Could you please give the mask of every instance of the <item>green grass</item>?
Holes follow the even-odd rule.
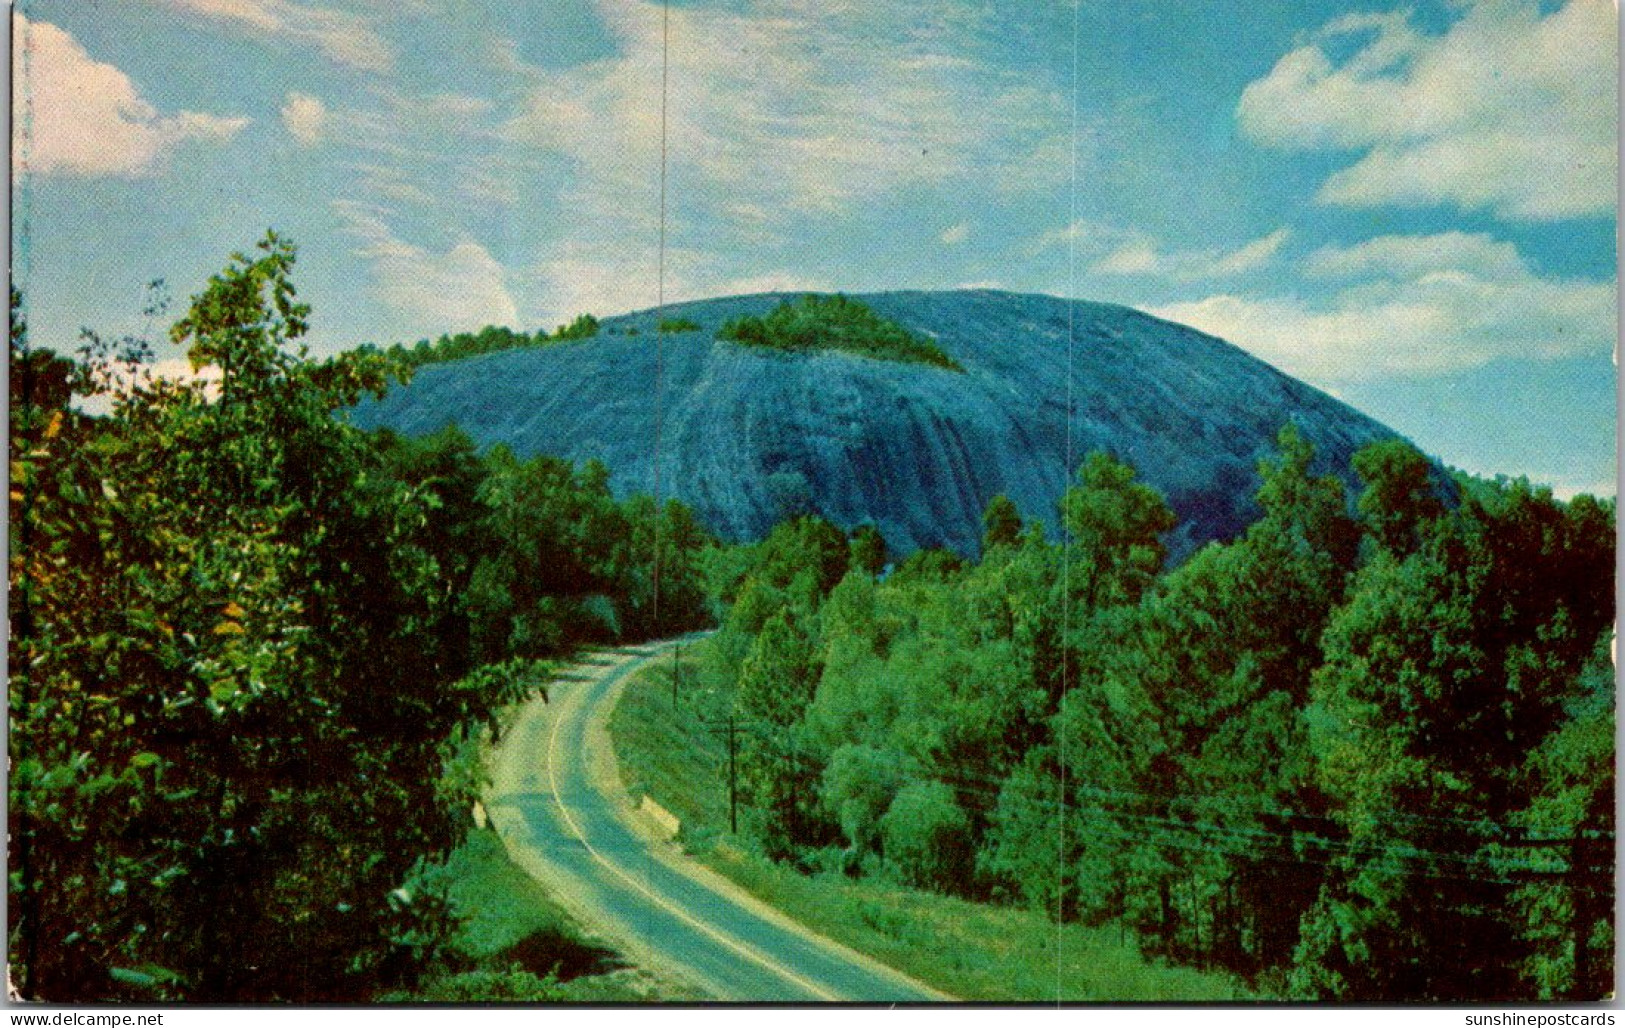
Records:
[[[381,997],[386,1001],[454,1003],[475,1002],[520,1002],[621,1003],[695,998],[628,965],[617,953],[588,939],[571,917],[547,893],[542,886],[509,860],[497,835],[489,829],[471,831],[463,845],[451,855],[445,866],[426,874],[425,886],[444,886],[453,910],[464,922],[449,946],[445,969],[425,977],[413,991]]]
[[[1234,984],[1224,976],[1151,962],[1113,930],[1068,925],[1058,930],[1045,916],[1026,910],[975,903],[869,880],[856,881],[832,875],[807,876],[723,842],[698,855],[702,863],[814,930],[960,999],[990,1001],[1146,1002],[1219,1001],[1241,998]]]
[[[510,953],[527,940],[539,938],[556,943],[557,962],[571,971],[581,971],[593,957],[612,964],[614,955],[593,948],[578,938],[568,914],[547,894],[543,887],[509,860],[496,833],[489,829],[471,831],[465,844],[452,854],[443,873],[451,903],[466,921],[454,944],[469,959],[484,960]]]
[[[663,661],[631,680],[611,719],[611,733],[624,778],[635,794],[646,792],[683,822],[681,838],[699,861],[810,928],[960,999],[991,1001],[1214,1001],[1247,998],[1231,978],[1147,959],[1114,930],[1071,925],[1058,929],[1046,916],[1029,910],[974,903],[870,879],[856,880],[836,875],[808,876],[745,850],[727,836],[726,746],[723,734],[705,730],[704,721],[724,719],[732,696],[690,684],[672,705],[671,661]],[[684,661],[683,682],[696,683],[701,679],[693,663]]]
[[[728,824],[726,733],[714,729],[725,720],[733,698],[699,686],[700,676],[693,660],[684,659],[675,708],[673,704],[672,678],[674,661],[665,658],[633,678],[611,716],[610,728],[623,778],[635,796],[649,794],[681,821],[685,838],[693,839]]]

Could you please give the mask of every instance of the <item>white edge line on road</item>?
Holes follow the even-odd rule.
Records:
[[[585,847],[593,859],[624,880],[658,906],[739,955],[798,985],[826,1001],[839,1002],[841,998],[776,962],[748,945],[707,925],[658,895],[622,868],[602,855],[591,845],[563,802],[557,785],[554,755],[559,728],[564,718],[555,717],[549,737],[547,765],[550,790],[562,817]],[[623,667],[615,672],[623,674],[629,672],[630,667]]]
[[[725,877],[691,860],[675,858],[671,852],[654,846],[649,853],[668,870],[683,876],[702,888],[716,894],[758,918],[798,936],[806,942],[822,950],[826,957],[861,968],[870,974],[890,981],[925,998],[905,1002],[964,1003],[963,999],[928,985],[887,964],[818,932],[786,912],[765,902]],[[612,804],[615,817],[635,835],[642,835],[635,812],[629,803]],[[646,660],[659,655],[664,649],[655,653],[638,652],[637,656]],[[714,634],[712,630],[685,637],[685,641]],[[617,695],[607,700],[612,709],[620,701]],[[612,686],[613,691],[625,690],[626,682]],[[612,745],[609,760],[616,761]]]

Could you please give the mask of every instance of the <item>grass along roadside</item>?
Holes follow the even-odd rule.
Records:
[[[702,863],[727,877],[764,902],[778,908],[819,933],[957,997],[967,1000],[1045,1002],[1133,1002],[1220,1001],[1240,998],[1234,985],[1222,976],[1157,963],[1146,958],[1111,930],[1069,924],[1060,930],[1044,916],[1025,909],[980,904],[870,880],[854,880],[831,874],[805,875],[719,840],[697,857]]]
[[[610,730],[623,778],[635,797],[648,794],[682,821],[681,839],[695,859],[813,930],[961,999],[989,1001],[1208,1001],[1245,998],[1228,977],[1164,964],[1145,957],[1113,930],[1071,925],[1059,929],[1044,915],[1024,909],[973,903],[872,879],[855,880],[837,874],[805,875],[753,853],[728,835],[727,750],[725,735],[712,727],[727,716],[732,694],[704,686],[690,647],[681,663],[667,658],[632,677],[611,719]],[[681,667],[674,707],[672,676]]]
[[[590,939],[543,887],[509,860],[498,836],[491,829],[474,829],[443,866],[425,874],[422,887],[444,887],[453,912],[463,923],[450,944],[444,970],[426,976],[414,990],[380,997],[385,1002],[522,1002],[623,1003],[695,999],[694,995],[627,963],[618,953]]]
[[[412,887],[414,891],[443,892],[460,927],[446,948],[443,967],[422,977],[414,989],[381,996],[383,1002],[428,1003],[506,1002],[613,1003],[692,1001],[705,998],[686,987],[631,964],[619,953],[591,937],[540,883],[511,860],[500,838],[482,819],[441,867],[428,869]],[[536,663],[536,683],[569,681],[584,674],[577,665],[604,665],[610,655],[588,651],[565,663]],[[467,742],[465,752],[453,763],[466,762],[488,773],[493,750],[489,732]],[[501,738],[507,736],[518,714],[517,706],[499,713]]]

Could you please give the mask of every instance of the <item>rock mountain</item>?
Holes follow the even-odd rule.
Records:
[[[412,383],[355,410],[355,422],[416,435],[456,422],[481,445],[504,443],[521,456],[543,453],[606,463],[617,495],[655,490],[690,504],[710,530],[731,541],[758,538],[785,514],[814,510],[845,528],[875,522],[896,555],[935,545],[975,554],[985,505],[998,492],[1011,496],[1025,519],[1057,525],[1057,500],[1086,453],[1101,447],[1130,462],[1165,495],[1182,521],[1169,545],[1177,556],[1208,540],[1233,536],[1253,518],[1258,458],[1272,452],[1277,431],[1290,420],[1316,445],[1319,465],[1353,481],[1348,458],[1365,443],[1395,434],[1372,419],[1214,337],[1124,307],[1034,295],[980,291],[892,292],[857,297],[879,313],[932,340],[964,367],[963,373],[826,351],[793,355],[748,348],[715,337],[723,323],[742,314],[766,314],[785,296],[764,294],[668,305],[661,316],[693,322],[699,330],[656,336],[657,313],[648,311],[605,319],[593,340],[497,353],[421,368]]]

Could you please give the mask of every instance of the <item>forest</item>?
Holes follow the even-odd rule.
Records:
[[[544,330],[529,334],[502,326],[488,325],[477,332],[446,333],[434,340],[422,339],[410,347],[397,343],[383,349],[375,344],[365,344],[357,349],[363,354],[385,356],[396,368],[415,369],[428,365],[460,360],[485,354],[518,349],[542,347],[560,343],[590,339],[598,335],[599,320],[591,314],[582,314],[567,324],[561,324],[551,335]]]
[[[476,447],[455,427],[417,440],[351,427],[346,411],[410,372],[413,361],[373,347],[313,360],[301,343],[311,315],[293,287],[294,247],[273,234],[210,280],[169,332],[203,376],[178,382],[145,374],[149,343],[89,337],[75,360],[32,348],[15,293],[11,326],[9,940],[14,979],[23,996],[59,999],[354,1002],[408,986],[435,963],[453,916],[430,882],[466,832],[480,785],[479,749],[505,706],[545,688],[555,666],[582,646],[670,636],[716,623],[702,673],[736,698],[744,834],[763,854],[805,870],[882,877],[977,901],[1034,906],[1059,921],[1120,925],[1155,957],[1233,973],[1261,996],[1340,1000],[1595,999],[1613,987],[1614,502],[1445,472],[1403,441],[1374,443],[1354,458],[1362,490],[1313,472],[1312,446],[1289,424],[1259,469],[1254,523],[1170,568],[1161,539],[1175,524],[1165,500],[1116,455],[1088,454],[1049,527],[994,498],[977,558],[931,549],[894,561],[879,530],[798,516],[756,544],[720,545],[679,502],[611,496],[605,467]],[[113,394],[108,415],[82,414],[73,399]]]
[[[90,337],[76,361],[30,347],[18,297],[13,293],[10,350],[9,939],[13,980],[23,996],[63,1001],[358,1002],[416,980],[454,930],[444,897],[425,884],[467,831],[481,783],[478,742],[496,727],[498,710],[544,687],[553,662],[583,645],[681,632],[707,619],[694,558],[708,540],[681,504],[610,497],[605,468],[476,449],[455,429],[419,441],[352,429],[343,412],[406,370],[381,353],[354,352],[317,362],[301,348],[310,313],[292,286],[293,247],[274,235],[212,279],[170,331],[197,369],[218,368],[218,377],[173,381],[143,374],[148,343]],[[86,417],[70,401],[97,393],[117,396],[110,415]]]
[[[1339,478],[1311,474],[1312,447],[1289,424],[1260,470],[1257,520],[1235,541],[1211,544],[1170,570],[1158,537],[1174,524],[1164,499],[1111,454],[1089,454],[1060,507],[1061,542],[1000,497],[988,505],[980,560],[922,550],[891,567],[872,528],[851,538],[814,517],[781,525],[768,540],[712,565],[715,590],[731,603],[704,661],[713,687],[732,696],[743,731],[739,772],[743,827],[761,852],[807,871],[879,877],[974,900],[1031,905],[1062,921],[1124,927],[1149,955],[1234,974],[1258,995],[1349,1002],[1599,998],[1612,989],[1614,876],[1613,505],[1583,495],[1565,504],[1526,482],[1447,476],[1402,440],[1371,444],[1354,458],[1364,489],[1351,499]]]

